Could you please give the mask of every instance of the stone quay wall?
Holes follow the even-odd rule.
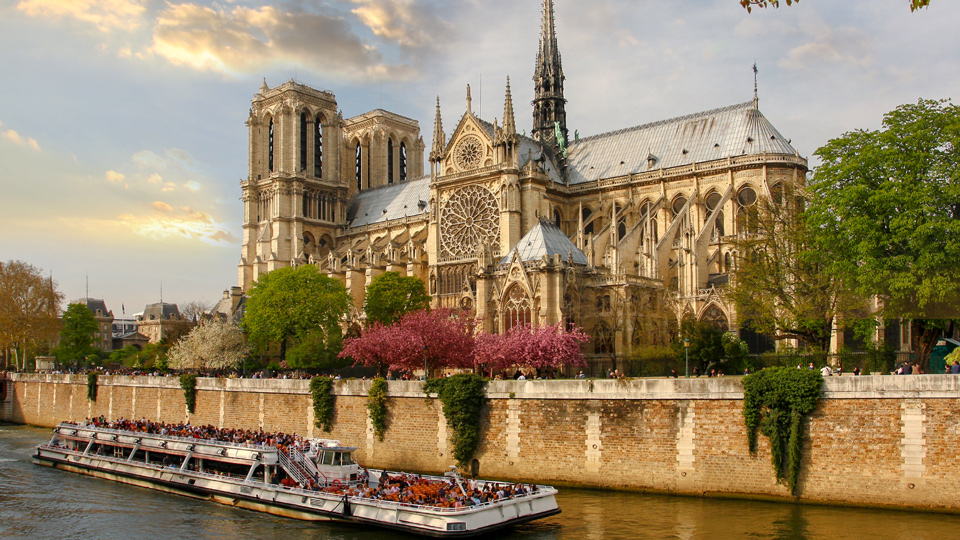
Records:
[[[774,480],[767,439],[761,435],[756,455],[749,454],[742,414],[742,389],[739,378],[528,381],[491,381],[487,387],[488,402],[481,419],[482,442],[475,457],[480,476],[567,486],[606,488],[710,496],[794,500],[819,503],[919,509],[960,513],[960,376],[946,375],[831,377],[825,381],[822,401],[808,423],[797,500]],[[377,441],[365,407],[370,381],[352,380],[337,382],[333,431],[327,434],[315,427],[308,380],[198,379],[195,414],[188,414],[178,378],[100,376],[97,402],[87,400],[86,376],[13,374],[5,384],[0,421],[45,426],[102,415],[110,419],[131,418],[292,432],[311,437],[333,438],[358,449],[357,458],[367,467],[440,473],[452,464],[452,445],[439,400],[423,395],[420,382],[389,382],[388,428],[383,441]]]

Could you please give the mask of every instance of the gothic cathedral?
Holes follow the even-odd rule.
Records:
[[[438,99],[427,172],[422,161],[426,150],[417,121],[380,109],[344,120],[333,95],[291,81],[274,88],[263,85],[253,99],[249,119],[249,177],[242,182],[244,218],[239,280],[245,292],[261,274],[289,265],[312,264],[346,284],[361,318],[366,285],[383,272],[395,271],[424,280],[436,306],[467,309],[483,321],[484,330],[501,333],[518,324],[576,323],[594,338],[585,351],[588,357],[627,356],[645,345],[666,345],[682,317],[694,316],[734,331],[739,327],[735,311],[718,292],[726,284],[734,256],[731,239],[745,230],[749,209],[762,198],[776,200],[789,186],[803,183],[808,164],[759,111],[756,92],[752,101],[601,134],[570,139],[566,122],[563,70],[555,32],[553,0],[544,0],[540,41],[534,78],[533,127],[529,137],[517,132],[509,78],[506,85],[502,124],[488,122],[473,113],[468,86],[465,110],[448,138],[444,130]]]

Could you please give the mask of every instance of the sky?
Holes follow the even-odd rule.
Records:
[[[419,121],[427,149],[431,146],[436,98],[440,99],[445,130],[449,135],[465,109],[465,85],[472,85],[473,111],[488,121],[502,118],[506,79],[510,77],[518,130],[530,130],[533,73],[540,29],[541,0],[293,0],[278,2],[247,0],[0,0],[0,260],[24,260],[52,276],[68,301],[87,296],[104,299],[115,316],[131,316],[155,301],[216,303],[224,290],[237,284],[242,212],[239,181],[247,175],[247,119],[250,102],[265,78],[270,87],[292,80],[334,93],[345,119],[381,107]],[[919,99],[959,98],[960,2],[933,0],[930,7],[911,14],[908,0],[804,0],[787,8],[744,10],[736,0],[555,0],[556,28],[563,61],[569,130],[587,136],[748,101],[753,98],[753,63],[757,63],[760,110],[813,166],[815,150],[830,139],[856,129],[879,129],[884,112]]]

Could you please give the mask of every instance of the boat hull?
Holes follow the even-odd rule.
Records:
[[[40,446],[32,458],[34,463],[67,471],[160,491],[289,518],[312,521],[339,521],[402,531],[430,537],[447,538],[462,538],[476,536],[561,513],[555,502],[554,491],[466,509],[434,509],[368,499],[349,498],[335,494],[294,489],[234,478],[227,478],[184,470],[165,468],[101,456],[87,455],[66,449]]]

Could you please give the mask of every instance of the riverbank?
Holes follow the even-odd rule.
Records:
[[[954,473],[960,440],[960,376],[946,375],[827,377],[820,405],[808,424],[797,500],[775,482],[766,438],[760,437],[757,454],[749,453],[742,415],[742,389],[738,378],[527,381],[491,381],[487,387],[488,402],[481,420],[482,441],[472,466],[481,476],[549,484],[694,495],[806,501],[829,504],[901,508],[960,513],[960,481]],[[332,432],[326,434],[315,428],[308,380],[198,379],[195,414],[188,413],[178,379],[157,377],[99,377],[96,403],[87,399],[86,376],[12,374],[0,412],[0,420],[42,426],[102,415],[111,419],[122,417],[233,427],[256,428],[334,438],[358,447],[359,461],[370,467],[441,472],[452,464],[450,434],[437,399],[426,399],[419,382],[390,381],[386,433],[383,441],[376,440],[366,407],[370,381],[348,380],[337,382]]]

